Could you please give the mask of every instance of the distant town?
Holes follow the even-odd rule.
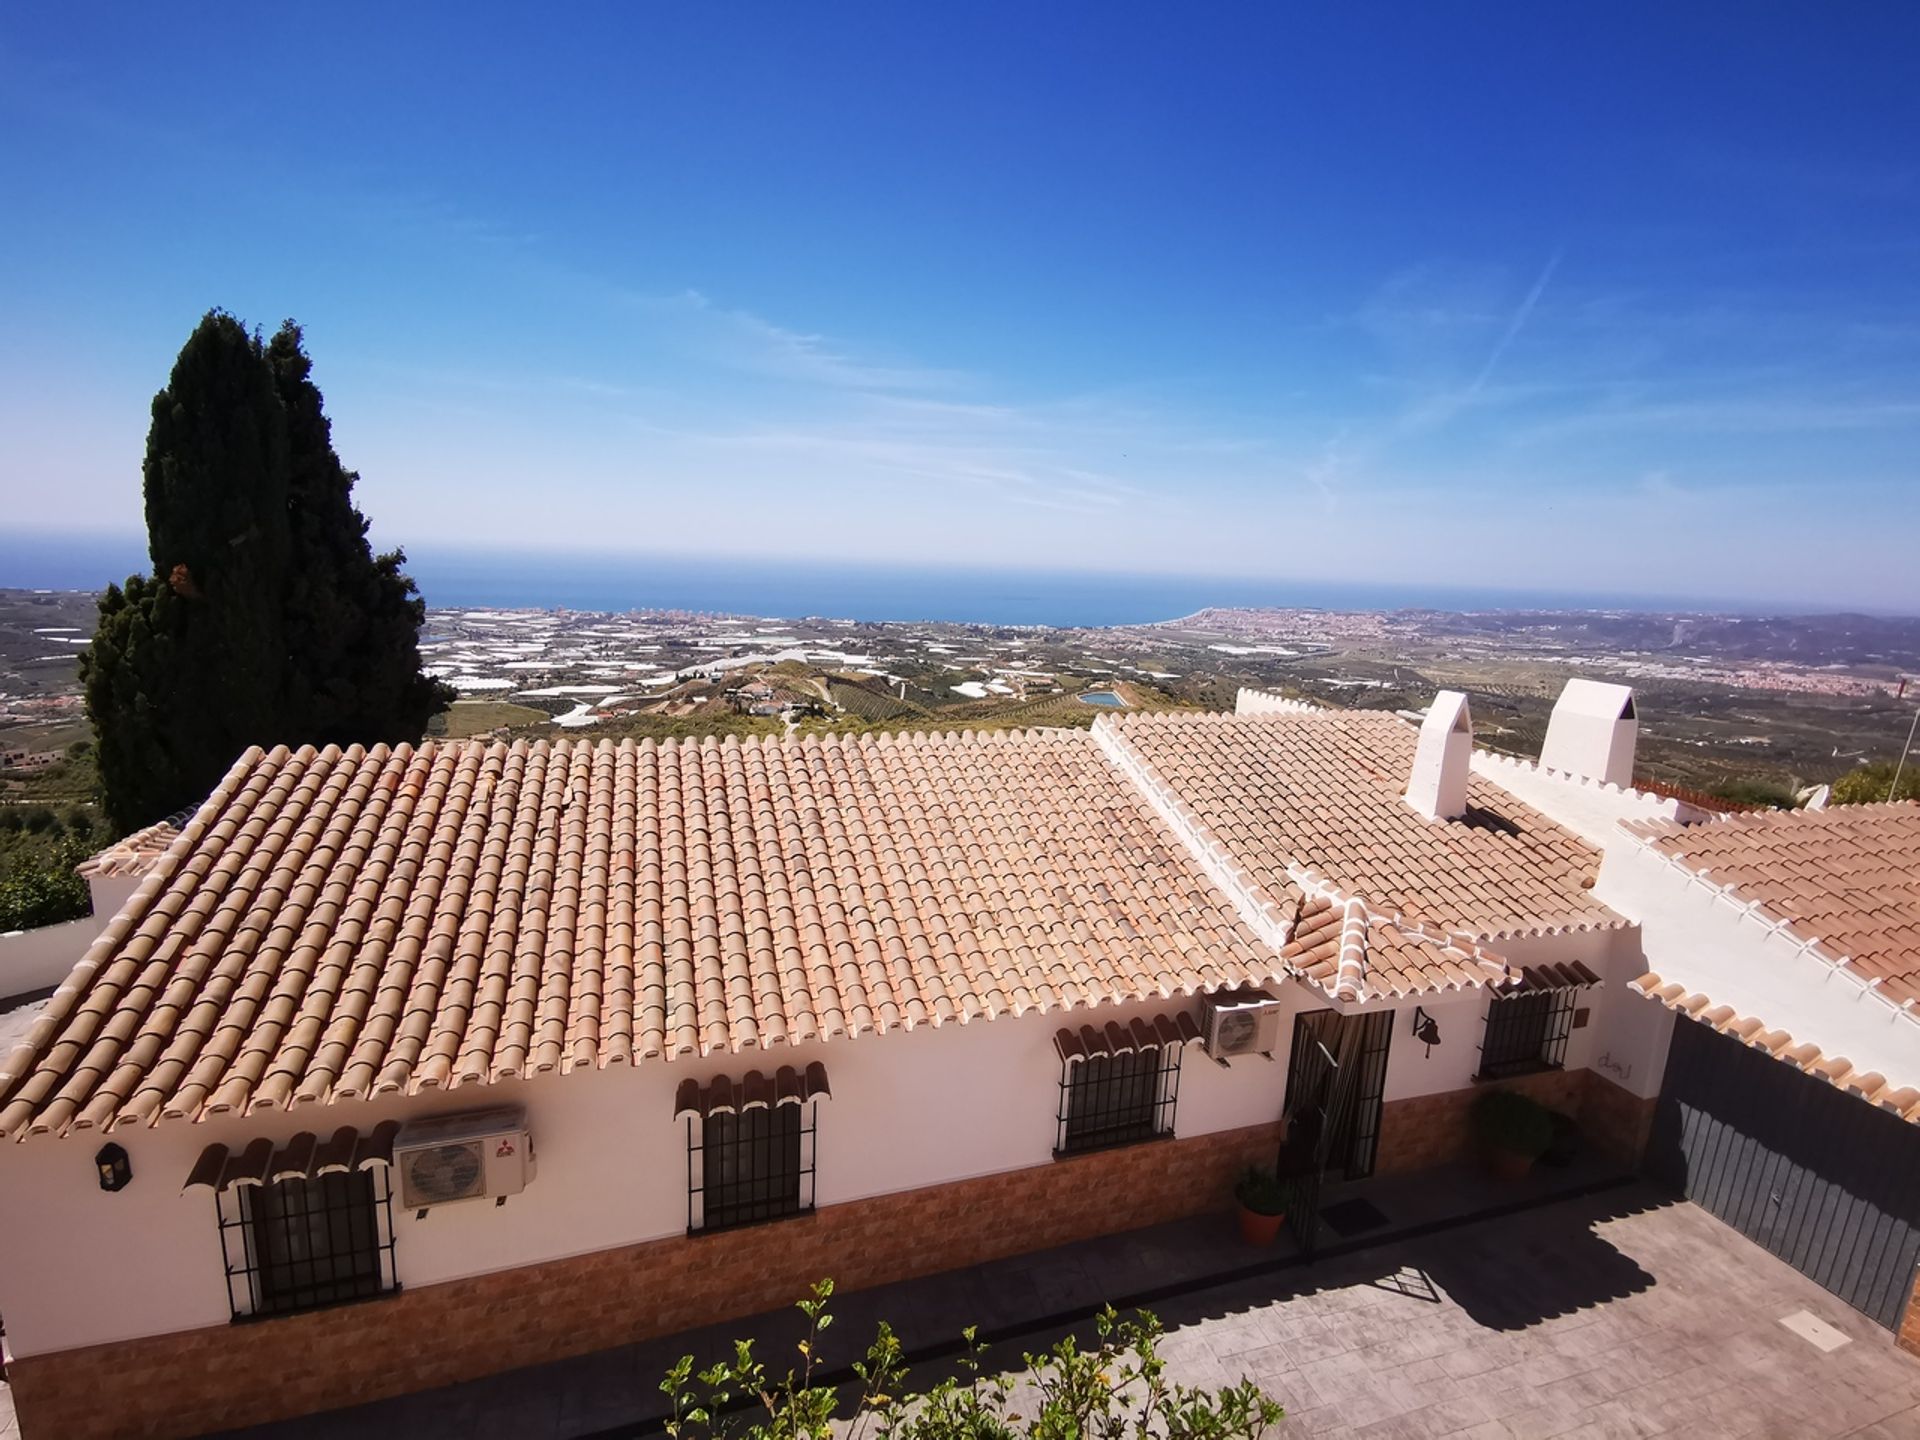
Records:
[[[1910,717],[1907,677],[1920,670],[1920,620],[1860,616],[1744,617],[1613,612],[1481,612],[1210,609],[1150,625],[1077,629],[652,612],[613,614],[553,609],[431,609],[422,634],[422,661],[460,695],[430,729],[445,736],[659,735],[1086,726],[1104,709],[1230,708],[1239,686],[1264,686],[1333,706],[1417,711],[1440,685],[1471,693],[1481,744],[1536,754],[1552,699],[1570,672],[1629,683],[1651,699],[1639,765],[1648,779],[1707,790],[1787,794],[1895,753]],[[74,660],[92,632],[93,598],[82,592],[0,591],[0,737],[9,787],[36,800],[83,801],[78,773],[65,786],[48,773],[87,732]]]

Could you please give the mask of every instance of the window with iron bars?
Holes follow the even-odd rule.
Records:
[[[817,1129],[817,1103],[812,1102],[749,1107],[738,1112],[720,1111],[688,1119],[689,1233],[702,1233],[810,1213],[814,1207],[815,1140]]]
[[[1173,1135],[1182,1046],[1167,1045],[1064,1062],[1059,1087],[1055,1154],[1060,1157]]]
[[[1477,1078],[1498,1078],[1563,1067],[1577,992],[1571,988],[1539,991],[1494,999],[1489,1004]]]
[[[260,1186],[240,1186],[221,1192],[217,1203],[231,1309],[235,1321],[290,1313],[375,1297],[397,1289],[390,1184],[385,1166],[288,1180]]]

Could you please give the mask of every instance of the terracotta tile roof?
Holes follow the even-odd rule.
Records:
[[[1786,1029],[1770,1027],[1762,1018],[1739,1014],[1732,1006],[1715,1003],[1711,997],[1663,979],[1658,973],[1648,973],[1629,983],[1629,988],[1680,1013],[1894,1113],[1920,1124],[1920,1089],[1893,1086],[1878,1072],[1860,1072],[1844,1057],[1824,1055],[1819,1045],[1796,1041]]]
[[[1666,822],[1642,822],[1625,827],[1647,845],[1759,911],[1898,1004],[1920,1000],[1920,801],[1837,807],[1822,811],[1771,811],[1687,826]]]
[[[110,876],[143,876],[155,868],[178,838],[192,811],[185,811],[131,833],[81,862],[75,869],[81,877]]]
[[[1629,923],[1590,894],[1601,858],[1599,850],[1477,773],[1468,781],[1468,812],[1460,820],[1428,820],[1405,803],[1417,733],[1391,714],[1353,711],[1291,711],[1259,715],[1165,714],[1102,717],[1099,721],[1174,797],[1202,847],[1218,846],[1253,888],[1255,903],[1292,910],[1303,892],[1362,898],[1368,914],[1430,937],[1489,942],[1512,935],[1620,927]]]
[[[1505,987],[1519,984],[1522,975],[1499,956],[1475,944],[1426,935],[1404,924],[1371,915],[1358,898],[1341,902],[1319,895],[1305,902],[1282,956],[1293,974],[1337,1000],[1349,1002],[1488,986]]]
[[[693,743],[451,743],[349,750],[249,752],[192,820],[133,902],[112,921],[0,1070],[0,1135],[19,1136],[291,1107],[663,1057],[703,1055],[1028,1009],[1063,1009],[1271,981],[1282,967],[1085,731]]]

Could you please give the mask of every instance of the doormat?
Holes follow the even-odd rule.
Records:
[[[1342,1238],[1356,1236],[1388,1225],[1388,1217],[1373,1203],[1363,1198],[1354,1198],[1335,1203],[1319,1213],[1320,1221]]]

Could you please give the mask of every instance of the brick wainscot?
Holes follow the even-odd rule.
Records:
[[[29,1357],[10,1367],[15,1402],[25,1436],[59,1440],[187,1436],[406,1393],[775,1309],[799,1299],[823,1276],[855,1290],[1227,1207],[1234,1178],[1247,1163],[1270,1163],[1280,1138],[1278,1126],[1263,1126],[1094,1153],[1001,1174],[831,1206],[806,1217],[709,1235],[677,1237],[408,1290],[381,1299],[302,1314]]]
[[[1655,1100],[1633,1095],[1590,1069],[1551,1071],[1497,1082],[1494,1087],[1521,1091],[1550,1108],[1576,1117],[1583,1137],[1596,1151],[1625,1166],[1637,1167],[1650,1132]],[[1472,1146],[1469,1114],[1472,1103],[1488,1086],[1478,1086],[1386,1102],[1382,1111],[1376,1173],[1386,1175],[1430,1168],[1470,1154]]]

